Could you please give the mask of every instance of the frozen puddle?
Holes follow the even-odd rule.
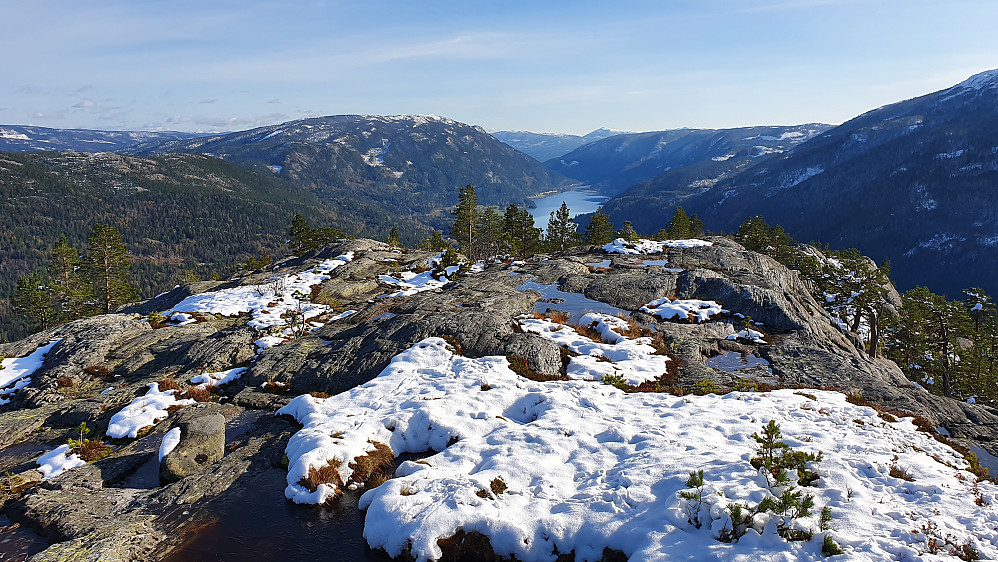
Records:
[[[284,493],[298,503],[320,503],[338,493],[335,483],[321,483],[313,493],[298,484],[302,477],[334,460],[339,477],[348,482],[352,473],[349,462],[373,449],[375,441],[389,445],[395,453],[442,450],[420,462],[402,462],[393,479],[361,496],[358,507],[367,511],[363,534],[370,545],[397,557],[407,550],[419,561],[441,557],[439,541],[462,530],[484,534],[497,554],[522,560],[554,560],[554,553],[575,551],[577,560],[599,559],[605,546],[623,552],[630,560],[697,559],[775,561],[824,561],[818,514],[826,505],[832,512],[831,534],[852,561],[918,560],[927,549],[926,534],[918,530],[932,522],[941,535],[977,548],[983,560],[998,557],[998,487],[987,481],[977,483],[985,501],[977,506],[967,463],[952,449],[917,431],[909,417],[889,424],[869,408],[849,404],[842,393],[814,390],[807,396],[791,390],[680,397],[657,393],[626,393],[608,385],[584,381],[534,382],[512,373],[504,357],[468,358],[454,355],[441,338],[428,338],[401,354],[374,380],[327,400],[301,395],[278,412],[295,417],[304,426],[290,440],[286,450],[290,463]],[[821,478],[801,491],[814,496],[814,514],[795,519],[793,527],[814,530],[813,540],[788,542],[775,533],[778,515],[759,515],[737,543],[723,543],[714,538],[729,522],[733,503],[756,505],[773,494],[747,460],[758,451],[752,435],[771,419],[780,426],[784,441],[799,450],[824,453],[818,469]],[[691,470],[704,470],[703,527],[690,525],[681,496]],[[910,482],[890,475],[894,465],[912,477]]]
[[[516,288],[521,291],[532,290],[541,293],[542,297],[534,306],[534,311],[544,313],[550,308],[564,311],[569,313],[569,321],[576,321],[588,312],[597,312],[612,315],[628,315],[630,312],[602,302],[590,299],[581,293],[576,293],[560,291],[556,284],[544,284],[533,281],[527,281]],[[562,302],[545,302],[545,299],[558,299]]]
[[[706,365],[719,370],[727,372],[733,372],[744,369],[747,369],[759,366],[769,367],[770,363],[766,360],[760,357],[750,354],[733,351],[728,351],[706,360]]]

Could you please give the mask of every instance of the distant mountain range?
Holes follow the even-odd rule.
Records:
[[[31,151],[65,151],[88,152],[115,152],[134,147],[144,143],[192,138],[199,135],[193,133],[137,131],[110,131],[75,129],[57,129],[41,127],[17,125],[0,125],[0,151],[14,152]]]
[[[639,230],[652,232],[666,225],[676,204],[698,214],[710,228],[731,231],[749,216],[762,214],[770,224],[779,224],[800,241],[820,240],[838,248],[855,247],[878,259],[890,257],[894,278],[902,289],[922,284],[955,298],[963,288],[978,284],[993,294],[998,290],[998,164],[998,70],[981,73],[951,88],[872,110],[789,150],[720,180],[708,190],[664,176],[654,178],[605,203],[606,210],[617,220],[631,219]]]
[[[450,223],[450,216],[440,211],[457,203],[458,186],[474,184],[480,204],[505,206],[511,203],[527,206],[529,197],[544,191],[564,187],[572,183],[559,173],[548,169],[534,159],[495,139],[483,129],[438,116],[375,116],[341,115],[300,120],[240,132],[145,144],[128,152],[138,154],[193,153],[215,156],[231,162],[268,166],[279,177],[306,187],[322,200],[347,205],[352,201],[381,206],[400,217],[443,228]]]
[[[653,132],[620,134],[587,144],[563,155],[544,162],[548,168],[597,188],[608,194],[617,194],[638,183],[667,172],[685,169],[677,174],[686,182],[701,187],[774,155],[784,152],[832,127],[821,123],[794,126],[767,126],[730,129],[681,129]]]
[[[583,145],[625,132],[606,128],[599,128],[583,136],[559,133],[537,133],[525,131],[498,131],[491,135],[504,143],[542,162],[565,154]]]

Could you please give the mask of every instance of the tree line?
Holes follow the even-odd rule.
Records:
[[[528,209],[511,204],[501,213],[496,207],[479,207],[474,185],[469,184],[459,189],[459,201],[452,213],[454,220],[448,232],[457,243],[460,251],[472,259],[487,259],[499,256],[510,256],[522,259],[541,252],[556,252],[580,245],[605,245],[617,237],[632,241],[640,237],[628,220],[617,230],[601,207],[591,216],[584,230],[580,230],[565,202],[549,216],[546,229],[537,228]],[[700,235],[705,227],[696,216],[688,217],[683,209],[679,207],[668,227],[655,235],[655,239],[684,238]],[[421,242],[420,247],[437,251],[446,250],[449,245],[439,232],[434,231],[430,237]]]
[[[112,312],[121,305],[138,299],[138,291],[130,281],[131,261],[120,234],[113,226],[99,223],[94,225],[88,237],[88,246],[82,253],[70,245],[64,234],[52,249],[47,267],[32,272],[18,278],[13,299],[13,310],[22,315],[33,329],[42,329],[81,317]]]

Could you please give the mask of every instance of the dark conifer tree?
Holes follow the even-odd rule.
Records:
[[[591,217],[590,222],[586,229],[585,238],[587,243],[594,245],[604,245],[612,241],[613,233],[613,227],[608,215],[604,212],[602,207],[599,207],[594,215]]]
[[[565,202],[563,202],[558,210],[551,213],[548,224],[546,234],[546,241],[548,249],[555,251],[563,251],[575,244],[578,237],[577,226],[571,217],[570,211]]]
[[[83,269],[87,279],[92,287],[97,310],[101,313],[111,313],[117,306],[137,299],[137,290],[129,282],[130,259],[122,241],[121,235],[113,226],[97,223],[88,237],[88,250],[83,260]]]

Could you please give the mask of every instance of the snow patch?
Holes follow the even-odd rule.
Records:
[[[832,533],[850,560],[919,559],[927,538],[917,530],[930,521],[961,543],[969,540],[985,560],[998,557],[998,511],[994,501],[976,506],[967,462],[951,448],[917,431],[909,417],[889,424],[869,408],[850,404],[842,393],[814,390],[814,400],[790,390],[681,397],[656,393],[625,393],[607,385],[576,381],[539,383],[514,375],[504,357],[467,358],[453,355],[440,338],[430,338],[401,353],[375,380],[326,400],[300,395],[278,412],[294,416],[304,427],[289,440],[286,496],[300,503],[321,503],[337,492],[335,486],[322,483],[314,493],[297,484],[310,470],[337,459],[344,483],[353,475],[349,463],[373,449],[372,440],[389,445],[395,453],[442,451],[417,463],[404,461],[393,479],[361,496],[359,508],[367,510],[364,535],[370,545],[397,557],[407,548],[418,561],[442,556],[438,540],[461,530],[483,533],[498,554],[523,560],[552,560],[556,552],[575,552],[579,559],[599,559],[605,546],[621,550],[632,560],[697,559],[783,561],[790,560],[823,561],[821,532],[812,541],[783,541],[762,520],[736,543],[721,543],[714,538],[733,503],[757,503],[772,494],[748,462],[758,446],[750,436],[772,419],[781,427],[784,442],[807,451],[823,451],[816,485],[802,489],[815,497],[814,514],[798,522],[817,531],[821,507],[832,508]],[[679,495],[691,470],[705,469],[704,526],[698,530],[689,524]],[[998,486],[982,480],[978,489],[991,501],[998,495]],[[893,463],[915,477],[910,483],[888,475]],[[490,491],[495,478],[507,486],[500,494]]]
[[[690,299],[686,300],[678,299],[674,300],[665,297],[650,302],[639,309],[642,311],[666,319],[677,318],[681,320],[686,320],[693,316],[699,323],[708,320],[710,316],[720,314],[724,311],[719,303],[709,300]]]
[[[30,378],[42,365],[47,353],[62,340],[58,339],[51,341],[47,344],[38,348],[27,356],[20,358],[4,358],[0,364],[0,397],[6,397],[31,383]],[[0,398],[0,406],[10,402],[8,398]]]
[[[179,445],[181,438],[181,431],[179,427],[176,427],[169,430],[163,437],[160,447],[158,457],[160,463],[163,459]]]
[[[160,391],[157,383],[153,382],[148,384],[149,389],[145,395],[136,398],[111,418],[107,432],[108,437],[115,438],[136,438],[140,429],[154,424],[168,417],[168,408],[176,405],[183,406],[195,404],[194,399],[185,399],[179,400],[174,396],[175,390]]]
[[[36,461],[39,466],[37,470],[41,472],[43,480],[48,480],[57,476],[70,469],[85,465],[87,463],[75,453],[69,454],[69,444],[64,444],[43,455]]]
[[[663,252],[667,248],[677,248],[686,249],[699,247],[712,246],[712,242],[694,238],[688,239],[667,240],[659,241],[644,239],[639,239],[635,241],[629,241],[622,238],[617,238],[612,242],[603,246],[603,250],[609,253],[616,253],[637,255],[644,254],[655,254]]]

